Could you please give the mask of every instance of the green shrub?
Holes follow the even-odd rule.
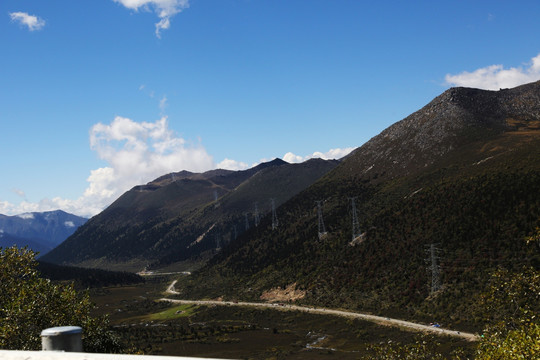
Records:
[[[53,284],[50,280],[41,278],[36,268],[35,253],[25,248],[0,248],[0,348],[22,350],[41,350],[40,334],[43,329],[60,326],[81,326],[83,330],[83,347],[86,352],[119,352],[121,348],[116,337],[109,329],[107,318],[90,317],[90,312],[93,307],[87,293],[79,293],[70,285],[64,286]]]

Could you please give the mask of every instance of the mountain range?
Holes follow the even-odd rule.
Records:
[[[330,160],[312,159],[300,164],[290,164],[278,158],[244,171],[214,170],[203,173],[194,173],[183,171],[162,176],[147,184],[133,187],[101,213],[91,219],[68,239],[44,257],[44,261],[63,264],[119,270],[140,270],[148,266],[160,266],[195,257],[209,257],[216,248],[220,248],[231,241],[248,228],[256,226],[259,218],[271,211],[271,202],[278,206],[306,188],[323,175],[337,166],[338,161]]]
[[[304,294],[301,302],[337,308],[346,308],[426,321],[436,320],[457,328],[481,330],[481,296],[496,269],[518,270],[525,266],[540,267],[540,256],[537,246],[525,240],[540,229],[540,81],[510,89],[491,91],[467,88],[451,88],[414,113],[391,126],[354,151],[333,170],[277,209],[281,216],[278,228],[273,228],[267,217],[257,229],[251,229],[214,256],[203,269],[179,281],[177,288],[182,290],[181,297],[259,300],[284,289]]]
[[[297,301],[331,307],[347,308],[427,321],[436,319],[456,328],[480,329],[481,319],[476,310],[492,273],[499,268],[514,270],[527,266],[540,267],[540,256],[536,245],[526,241],[540,226],[540,81],[510,89],[491,91],[467,88],[451,88],[411,115],[389,127],[340,161],[311,160],[302,164],[288,164],[278,159],[241,172],[217,170],[201,174],[183,172],[165,175],[148,184],[132,188],[104,211],[92,219],[46,257],[51,262],[108,268],[134,269],[145,265],[156,268],[187,259],[209,260],[204,267],[178,283],[184,297],[258,300],[282,289],[297,290]]]
[[[42,255],[51,250],[75,232],[77,228],[85,223],[88,219],[59,210],[54,211],[25,213],[13,216],[8,216],[0,214],[0,247],[7,247],[15,245],[19,247],[27,246],[31,249],[38,252]]]

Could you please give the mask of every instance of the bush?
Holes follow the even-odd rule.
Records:
[[[484,297],[484,304],[492,318],[491,324],[486,330],[479,345],[477,359],[486,360],[502,359],[506,360],[519,359],[540,359],[540,323],[538,317],[540,306],[540,271],[529,267],[519,272],[511,273],[503,269],[496,272],[492,275],[490,290]]]
[[[90,312],[93,307],[87,293],[80,294],[70,285],[65,286],[53,284],[50,280],[41,278],[36,268],[35,253],[25,248],[0,248],[0,348],[4,349],[25,350],[41,350],[40,334],[43,329],[59,326],[81,326],[83,330],[83,347],[86,352],[119,352],[121,348],[115,335],[110,331],[107,319],[91,317]]]

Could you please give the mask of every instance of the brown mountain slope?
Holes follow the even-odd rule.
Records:
[[[191,257],[216,248],[216,234],[208,231],[210,228],[221,231],[221,235],[228,241],[233,237],[233,226],[243,221],[246,212],[252,216],[254,202],[260,202],[261,215],[268,210],[262,205],[270,200],[267,196],[275,197],[278,205],[305,188],[337,165],[336,161],[313,160],[300,164],[289,164],[279,159],[242,171],[213,170],[202,174],[183,172],[165,175],[145,185],[137,186],[124,194],[104,211],[88,221],[88,223],[45,257],[43,261],[80,266],[139,270],[151,263],[163,264]],[[236,233],[241,233],[246,227],[237,226]]]
[[[384,174],[389,177],[402,176],[430,165],[447,153],[475,140],[484,140],[503,132],[516,131],[534,131],[540,129],[540,81],[510,89],[491,91],[467,88],[450,88],[421,109],[391,126],[354,151],[339,168],[338,172],[347,177],[364,177]]]

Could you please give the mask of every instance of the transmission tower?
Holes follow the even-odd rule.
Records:
[[[426,259],[426,262],[430,263],[430,266],[428,266],[428,270],[431,270],[432,279],[431,280],[431,294],[433,294],[441,288],[440,277],[440,267],[438,264],[438,260],[441,258],[437,255],[440,251],[440,247],[439,249],[436,245],[438,245],[433,243],[429,245],[427,251],[430,257]]]
[[[352,197],[348,199],[350,199],[352,204],[352,241],[354,241],[361,236],[361,234],[359,222],[355,203],[355,197]]]
[[[248,213],[244,213],[245,219],[245,229],[246,231],[249,230],[250,225],[249,224]]]
[[[254,210],[255,224],[256,228],[258,226],[260,222],[260,218],[258,208],[258,204],[256,201],[254,204]]]
[[[216,250],[217,251],[219,251],[221,248],[221,241],[219,232],[218,230],[215,234]]]
[[[316,201],[317,205],[318,217],[318,236],[319,240],[323,239],[327,234],[324,223],[322,213],[322,204],[321,206],[322,201]]]
[[[271,201],[272,215],[272,230],[275,230],[278,226],[278,221],[275,206],[275,201],[272,197]]]

